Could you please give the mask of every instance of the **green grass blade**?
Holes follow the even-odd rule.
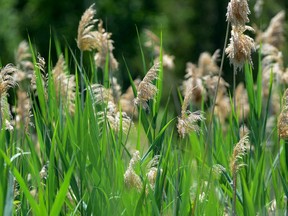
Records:
[[[4,215],[12,215],[13,208],[14,194],[14,181],[13,176],[9,171],[8,183],[7,187],[7,191],[6,195],[4,211]]]
[[[70,182],[70,179],[72,175],[74,169],[74,165],[73,167],[72,165],[66,174],[63,182],[61,186],[60,190],[59,190],[53,205],[50,214],[51,216],[58,215],[60,214],[61,210],[62,207],[65,201],[65,200],[68,190]]]

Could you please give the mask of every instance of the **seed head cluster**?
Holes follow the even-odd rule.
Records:
[[[225,51],[228,56],[230,63],[234,66],[236,70],[238,69],[242,69],[244,63],[247,61],[252,65],[251,56],[251,52],[255,51],[255,47],[254,40],[250,37],[244,34],[245,31],[248,30],[253,32],[255,30],[251,27],[246,25],[249,21],[248,15],[251,13],[249,9],[247,0],[231,0],[228,5],[227,12],[226,17],[227,15],[227,20],[232,26],[230,42],[228,46]]]

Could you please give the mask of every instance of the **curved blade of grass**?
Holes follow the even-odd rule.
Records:
[[[244,215],[256,215],[255,212],[254,206],[251,195],[248,189],[245,177],[243,176],[245,175],[241,175],[241,181],[243,197],[243,210]]]
[[[74,171],[74,166],[75,165],[71,166],[66,175],[59,191],[57,195],[51,210],[50,214],[51,216],[58,215],[60,214],[61,210],[62,207],[65,201],[65,197],[66,197],[70,182],[70,179],[72,175],[73,169]]]
[[[172,119],[164,126],[156,137],[153,143],[149,148],[142,158],[141,157],[141,162],[143,162],[149,154],[157,145],[159,141],[162,137],[163,134],[171,123],[176,119],[174,118]]]
[[[10,171],[9,173],[7,189],[6,197],[5,202],[4,211],[4,215],[12,215],[13,208],[14,194],[14,181],[13,176]]]

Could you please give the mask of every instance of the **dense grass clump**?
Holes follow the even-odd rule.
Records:
[[[67,48],[63,49],[55,39],[58,61],[53,64],[50,52],[47,61],[38,53],[32,43],[22,42],[16,53],[14,65],[10,64],[1,67],[0,76],[0,212],[4,215],[225,215],[287,215],[288,179],[288,152],[287,91],[283,94],[288,82],[288,70],[284,66],[279,43],[274,43],[277,37],[283,39],[283,11],[274,19],[267,31],[258,32],[256,43],[251,37],[244,35],[249,20],[244,13],[243,24],[234,18],[237,1],[229,2],[229,14],[233,27],[230,42],[226,51],[233,65],[232,73],[242,73],[246,80],[236,86],[236,79],[231,92],[228,84],[221,76],[225,52],[218,67],[219,51],[212,54],[205,52],[199,57],[198,64],[187,63],[186,75],[183,79],[183,84],[175,89],[165,82],[165,73],[173,68],[174,56],[168,55],[162,46],[162,33],[158,36],[147,30],[146,46],[153,49],[155,58],[148,63],[139,37],[143,66],[143,80],[132,80],[129,69],[129,63],[124,60],[131,85],[124,94],[117,81],[118,63],[113,54],[112,35],[104,29],[102,21],[94,18],[96,12],[93,5],[86,10],[79,23],[77,43],[80,53],[75,53]],[[179,101],[181,110],[178,116],[171,111],[170,90],[175,103]],[[257,51],[259,58],[252,68],[251,51]],[[83,52],[89,52],[91,65],[84,65]],[[273,25],[277,26],[275,31],[273,35]],[[50,47],[54,46],[51,38]]]

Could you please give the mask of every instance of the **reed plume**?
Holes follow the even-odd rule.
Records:
[[[4,123],[7,130],[12,130],[13,128],[11,121],[11,115],[9,105],[7,100],[8,92],[7,94],[8,89],[15,87],[17,84],[13,77],[13,74],[17,72],[17,68],[11,64],[8,64],[0,70],[0,127],[2,130]]]
[[[15,125],[17,129],[23,129],[24,132],[27,133],[29,132],[29,126],[34,126],[32,122],[31,121],[31,117],[33,116],[31,110],[31,101],[29,96],[26,91],[18,90],[17,93],[17,106],[15,109],[15,115],[16,113],[15,120]]]
[[[156,86],[152,83],[153,81],[154,80],[158,78],[158,73],[160,69],[160,62],[154,64],[151,68],[147,73],[144,78],[140,83],[137,89],[137,96],[134,102],[137,105],[142,105],[145,110],[148,110],[149,106],[148,107],[147,101],[151,99],[156,95],[157,91],[158,91]]]
[[[155,59],[154,62],[156,63],[160,61],[160,60],[161,42],[158,36],[151,31],[147,29],[144,29],[144,33],[146,37],[146,41],[144,45],[148,48],[152,49],[152,53]],[[162,63],[164,68],[169,70],[173,70],[175,66],[174,62],[175,56],[167,54],[163,47],[162,48]]]
[[[63,107],[68,108],[69,113],[73,115],[75,111],[75,107],[76,89],[75,76],[73,75],[68,75],[67,70],[67,68],[63,55],[61,54],[55,66],[52,71],[52,74],[54,85],[56,96],[57,102],[63,106]]]
[[[251,53],[255,51],[255,47],[254,40],[250,37],[244,34],[245,30],[253,31],[255,30],[251,27],[247,26],[232,26],[231,36],[229,45],[228,46],[225,51],[228,56],[230,60],[230,64],[234,66],[236,70],[239,69],[241,70],[245,62],[247,61],[252,65]]]
[[[208,97],[214,94],[217,84],[218,78],[217,74],[219,70],[217,63],[219,56],[219,50],[216,50],[213,55],[207,52],[201,53],[197,65],[190,62],[186,63],[186,70],[185,79],[182,84],[182,92],[184,96],[189,93],[189,89],[193,89],[193,94],[191,100],[194,104],[200,106],[203,99],[205,102],[208,98]],[[226,87],[229,85],[220,77],[220,86],[221,91],[226,91]]]
[[[19,84],[22,88],[26,88],[28,86],[26,86],[21,82],[27,79],[31,79],[33,75],[34,68],[34,64],[32,62],[32,55],[31,55],[28,43],[26,41],[22,41],[19,45],[17,50],[15,54],[15,61],[17,69],[18,69],[16,73],[14,73],[14,78]]]
[[[98,20],[93,18],[95,17],[96,11],[94,8],[94,5],[96,4],[92,4],[83,14],[79,23],[78,30],[77,44],[78,48],[82,51],[90,51],[97,48],[97,43],[95,39],[95,34],[96,32],[91,30],[95,27],[94,26]]]
[[[135,151],[137,152],[134,152],[132,157],[129,163],[129,165],[126,171],[125,172],[124,176],[124,180],[126,187],[131,188],[136,188],[139,192],[141,191],[143,187],[142,182],[140,176],[136,174],[135,170],[134,170],[136,165],[140,160],[140,155],[139,151]]]
[[[250,13],[247,0],[231,0],[228,4],[226,16],[227,17],[227,21],[231,23],[234,26],[245,26],[245,24],[249,22],[249,20],[248,16]]]
[[[116,105],[117,103],[114,97],[113,96],[113,92],[111,89],[107,89],[101,85],[99,84],[94,84],[90,87],[90,91],[92,95],[92,99],[96,105],[99,104],[106,104],[104,110],[105,111],[96,111],[96,115],[97,115],[99,120],[99,124],[106,122],[105,120],[106,118],[112,130],[117,133],[121,130],[127,135],[129,131],[131,126],[130,125],[134,126],[133,125],[132,119],[128,116],[126,112],[122,111],[119,111]]]
[[[281,139],[288,140],[288,89],[286,89],[283,95],[282,102],[282,106],[283,106],[280,114],[278,118],[278,126],[277,124],[278,132],[279,136]]]
[[[135,98],[134,93],[131,85],[126,91],[125,93],[120,96],[120,98],[119,103],[122,109],[122,111],[126,112],[130,117],[136,117],[138,116],[138,112],[137,109],[134,108],[134,102],[133,102]],[[141,81],[140,79],[137,79],[133,81],[136,88],[138,88],[139,85]]]
[[[241,168],[247,165],[244,162],[243,164],[243,159],[247,153],[248,148],[246,147],[251,145],[250,144],[248,133],[243,138],[241,138],[239,142],[235,145],[230,163],[230,168],[232,173],[233,183],[233,203],[232,207],[233,215],[236,215],[236,200],[237,180],[237,175]]]
[[[281,49],[285,41],[284,32],[285,32],[284,28],[285,18],[285,11],[281,11],[275,15],[271,20],[269,25],[265,31],[263,32],[259,31],[257,32],[256,41],[259,45],[261,43],[263,44],[267,43],[279,49]]]
[[[112,51],[114,50],[113,41],[111,38],[112,34],[108,32],[107,33],[103,27],[103,23],[101,19],[98,24],[98,30],[96,33],[95,31],[96,48],[98,52],[96,53],[94,58],[96,65],[104,70],[105,70],[106,63],[107,59],[109,63],[109,69],[112,71],[116,71],[118,68],[118,63],[114,56]]]
[[[178,133],[182,139],[183,138],[184,138],[186,134],[188,134],[194,131],[195,132],[200,133],[201,131],[200,127],[198,126],[198,122],[201,122],[205,120],[205,118],[202,112],[200,111],[192,112],[188,110],[187,109],[191,100],[193,93],[193,89],[190,89],[189,93],[184,97],[184,99],[181,110],[181,115],[182,116],[178,117],[178,121],[177,125]]]

